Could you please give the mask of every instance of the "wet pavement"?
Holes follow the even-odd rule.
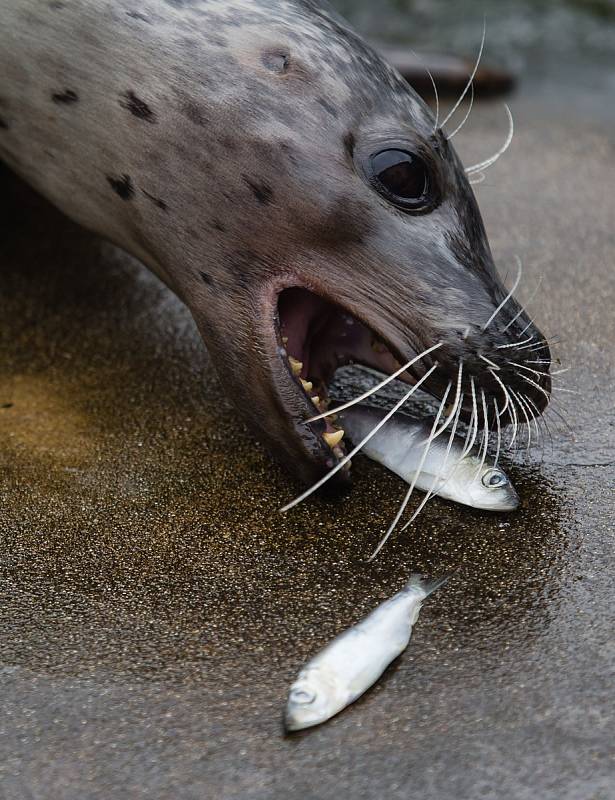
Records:
[[[525,298],[543,273],[545,281],[532,306],[544,331],[563,338],[555,353],[572,369],[561,383],[580,394],[562,394],[557,403],[572,432],[551,412],[552,441],[509,468],[524,503],[519,513],[498,517],[433,500],[410,532],[395,538],[373,565],[364,560],[397,509],[405,487],[375,464],[356,459],[354,492],[339,501],[312,500],[284,518],[276,510],[298,490],[245,431],[220,389],[189,315],[158,281],[116,249],[77,228],[6,171],[2,171],[0,266],[0,692],[0,796],[5,800],[143,798],[156,799],[362,798],[608,800],[615,797],[613,600],[615,476],[615,314],[615,141],[613,130],[566,107],[544,109],[543,98],[514,101],[518,133],[512,149],[477,190],[497,260],[510,265],[517,252],[526,263]],[[280,717],[288,686],[302,662],[328,639],[401,586],[410,570],[439,575],[455,569],[456,577],[425,606],[410,648],[363,699],[326,726],[285,739]],[[499,105],[479,107],[458,143],[469,164],[498,148],[506,122]],[[345,378],[341,392],[356,390],[357,375]]]

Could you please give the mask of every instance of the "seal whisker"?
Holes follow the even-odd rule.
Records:
[[[430,80],[434,91],[436,110],[435,119],[435,123],[433,131],[435,133],[439,127],[440,103],[438,89],[433,74],[423,59],[416,51],[409,47],[409,52],[413,55],[425,70]]]
[[[441,427],[433,437],[434,440],[440,436],[448,426],[453,418],[461,396],[462,377],[463,369],[463,361],[460,361],[459,365],[455,400],[451,412],[449,413]]]
[[[510,393],[510,388],[508,391],[510,398],[510,409],[512,420],[512,435],[507,449],[511,450],[517,437],[519,424],[513,396]]]
[[[534,323],[534,319],[532,317],[525,327],[520,333],[519,336],[521,337]]]
[[[521,259],[516,255],[516,260],[518,264],[518,273],[512,288],[484,325],[482,331],[483,333],[496,318],[513,296],[520,283],[523,272],[523,265]]]
[[[482,172],[497,162],[502,155],[507,151],[514,137],[514,122],[511,110],[505,102],[504,106],[509,120],[509,131],[506,139],[502,147],[493,155],[484,161],[466,168],[465,167],[465,172],[470,175],[476,172]]]
[[[548,346],[550,344],[561,344],[561,341],[556,338],[558,337],[552,337],[543,339],[533,344],[526,344],[517,348],[520,350],[527,350],[528,352],[532,352]]]
[[[325,412],[306,420],[304,424],[307,424],[318,421],[334,414],[339,413],[368,398],[379,391],[401,375],[416,363],[427,355],[441,347],[444,342],[439,343],[427,349],[417,356],[412,359],[390,376],[358,397],[334,409]]]
[[[525,394],[520,394],[520,396],[524,398],[525,402],[534,424],[537,436],[541,441],[541,460],[543,460],[545,456],[546,444],[546,439],[544,435],[543,427],[549,438],[552,451],[553,451],[553,439],[546,420],[540,413],[535,403]]]
[[[514,367],[516,370],[521,369],[525,370],[535,375],[540,376],[549,376],[551,373],[543,372],[539,371],[513,361],[507,361],[507,363]]]
[[[534,290],[533,291],[529,299],[525,304],[525,308],[532,302],[539,290],[542,284],[544,275],[541,275]],[[525,309],[522,307],[518,312],[503,329],[502,332],[505,333],[524,312]],[[520,334],[520,338],[527,329],[528,325]]]
[[[516,411],[509,390],[498,376],[490,369],[491,374],[500,385],[504,393],[506,400],[506,404],[500,413],[500,417],[504,414],[507,408],[510,408],[510,410],[513,428],[513,432],[512,437],[508,445],[507,449],[510,450],[515,440],[517,433],[517,428],[518,424]]]
[[[507,388],[501,379],[491,370],[489,371],[495,379],[500,385],[504,393],[505,398],[506,402],[503,409],[500,413],[500,417],[505,413],[509,405],[510,399]]]
[[[477,178],[473,180],[469,180],[470,185],[477,185],[482,183],[485,181],[486,177],[485,173],[477,173],[478,177]]]
[[[462,121],[452,133],[445,137],[448,141],[452,140],[457,133],[461,130],[468,120],[470,116],[473,107],[475,95],[474,86],[472,83],[470,91],[471,91],[469,107]]]
[[[500,370],[500,367],[492,361],[487,358],[481,354],[479,354],[478,357],[494,369],[498,371]]]
[[[572,428],[568,421],[561,412],[556,406],[554,400],[552,399],[549,405],[549,409],[558,419],[566,429],[567,432],[571,435],[575,434],[574,433]],[[569,411],[563,406],[561,406],[562,410],[566,412]]]
[[[480,460],[480,464],[475,476],[474,481],[478,478],[483,468],[486,458],[488,449],[490,428],[488,420],[488,413],[485,395],[483,389],[481,389],[481,395],[483,414],[483,441],[479,452]]]
[[[532,336],[530,338],[509,344],[496,346],[498,350],[505,349],[515,348],[520,349],[526,349],[520,346],[531,341],[535,338]]]
[[[517,369],[522,369],[535,375],[541,377],[548,377],[552,379],[562,374],[569,372],[571,368],[570,367],[552,372],[546,372],[534,369],[531,368],[519,363],[511,361],[506,362],[511,365]],[[563,387],[557,387],[560,391],[563,390]],[[571,390],[565,390],[568,391],[573,391]]]
[[[464,449],[460,458],[464,458],[471,451],[474,446],[478,433],[479,424],[478,411],[475,382],[472,376],[470,380],[471,384],[473,408],[471,419],[465,443]]]
[[[475,410],[473,407],[468,425],[465,438],[462,452],[462,456],[467,455],[468,449],[468,445],[474,424],[475,424]]]
[[[441,130],[444,127],[454,114],[463,100],[472,85],[482,58],[486,36],[486,15],[483,21],[483,31],[478,55],[474,67],[467,83],[462,93],[440,126]]]
[[[553,451],[554,447],[553,437],[546,418],[545,416],[540,414],[540,412],[538,408],[531,398],[525,395],[527,401],[534,410],[536,414],[536,419],[542,423],[549,437],[550,442],[552,451]]]
[[[437,361],[425,374],[401,399],[372,430],[351,452],[339,461],[337,465],[311,487],[287,505],[280,509],[281,513],[287,512],[302,502],[321,487],[346,465],[362,448],[389,420],[408,400],[438,367]]]
[[[525,418],[526,422],[527,444],[526,449],[526,453],[529,454],[532,439],[531,434],[530,420],[524,405],[521,402],[519,395],[511,389],[509,389],[514,399],[516,399],[519,409]]]
[[[454,473],[460,461],[458,460],[452,469],[451,474],[437,490],[435,488],[441,480],[449,460],[451,448],[455,437],[458,425],[462,402],[458,402],[454,423],[449,436],[445,457],[438,473],[434,479],[431,487],[408,522],[404,524],[400,532],[405,531],[415,520],[430,499],[434,496],[438,495],[447,484]]]
[[[519,399],[523,404],[527,410],[533,422],[537,441],[540,441],[541,435],[536,416],[533,412],[527,400],[527,396],[519,392],[518,391],[517,395]]]
[[[501,449],[501,433],[500,414],[498,405],[496,397],[493,400],[495,411],[495,418],[497,433],[496,451],[495,455],[494,464],[494,468],[497,468],[499,458]]]
[[[414,478],[394,519],[384,536],[368,560],[369,563],[377,556],[388,540],[397,526],[405,510],[412,495],[418,479],[432,444],[434,431],[436,430],[453,383],[449,382],[442,399],[432,427],[432,432],[428,440],[415,474]]]
[[[551,395],[539,384],[530,378],[520,373],[517,373],[520,378],[526,382],[530,384],[540,391],[547,399],[549,402],[551,399]]]

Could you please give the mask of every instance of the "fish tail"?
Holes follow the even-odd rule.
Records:
[[[447,582],[451,576],[447,575],[441,578],[432,580],[426,579],[419,573],[413,573],[405,587],[406,590],[419,589],[424,593],[426,598]]]

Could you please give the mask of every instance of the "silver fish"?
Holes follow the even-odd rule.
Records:
[[[455,436],[447,459],[449,436],[445,433],[431,443],[415,485],[420,490],[437,494],[442,497],[475,508],[496,511],[513,511],[519,506],[519,498],[507,475],[486,459],[483,466],[475,448],[463,458],[464,439]],[[431,424],[423,421],[416,422],[404,413],[398,413],[361,448],[363,453],[386,467],[410,484],[415,478],[431,432]],[[381,409],[361,405],[357,405],[341,413],[342,425],[352,442],[358,443],[380,422],[387,412]]]
[[[353,702],[375,683],[389,664],[407,648],[424,599],[446,582],[447,578],[430,582],[424,581],[420,575],[413,575],[404,589],[383,603],[356,625],[339,635],[304,667],[290,690],[285,716],[286,731],[296,731],[317,725],[331,718]]]

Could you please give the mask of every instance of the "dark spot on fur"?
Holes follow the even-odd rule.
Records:
[[[185,115],[190,121],[199,126],[204,127],[209,123],[207,118],[199,106],[194,102],[190,100],[186,100],[182,105],[182,110]]]
[[[320,246],[338,250],[353,246],[360,246],[364,243],[365,237],[370,235],[372,231],[368,207],[361,202],[353,202],[344,197],[340,197],[329,208],[326,212],[317,219],[311,221],[306,220],[306,233],[308,237]]]
[[[120,99],[120,105],[136,117],[150,123],[156,123],[156,116],[148,104],[137,96],[131,89],[122,95]]]
[[[323,97],[319,97],[317,101],[328,114],[335,119],[339,118],[338,117],[338,113],[336,108],[331,104]]]
[[[166,3],[171,6],[179,9],[188,7],[194,4],[194,0],[165,0]]]
[[[70,89],[66,89],[61,92],[56,92],[52,94],[52,99],[55,103],[62,104],[72,104],[78,102],[79,98],[76,92]]]
[[[9,402],[5,403],[0,404],[0,408],[5,409],[9,409],[13,407],[14,405],[13,403]]]
[[[226,233],[226,228],[219,220],[215,219],[213,220],[212,221],[212,227],[213,229],[222,233]]]
[[[355,145],[356,143],[354,134],[352,132],[348,132],[344,137],[343,142],[344,142],[344,146],[346,150],[350,157],[354,156]]]
[[[279,149],[290,163],[291,165],[296,166],[299,162],[297,155],[297,151],[294,145],[289,142],[284,141],[279,143]]]
[[[124,174],[119,177],[120,178],[107,175],[107,180],[113,190],[124,200],[131,200],[134,196],[135,191],[131,179],[128,175]]]
[[[261,55],[261,60],[266,69],[277,74],[283,74],[288,71],[290,64],[290,54],[286,48],[270,48],[263,51]]]
[[[203,35],[203,39],[213,46],[222,48],[226,48],[228,45],[228,40],[224,37],[217,34],[207,33]]]
[[[272,202],[274,194],[272,188],[267,183],[256,181],[244,175],[243,179],[247,185],[248,185],[259,204],[263,205],[267,205]]]
[[[249,250],[239,250],[232,255],[229,261],[229,269],[232,274],[235,286],[247,289],[252,289],[252,281],[250,277],[253,273],[254,267],[259,261],[258,257],[253,251]]]
[[[148,23],[150,23],[150,19],[145,15],[137,11],[130,11],[126,12],[129,17]]]
[[[167,204],[161,199],[156,197],[145,190],[142,189],[143,194],[155,205],[162,210],[166,211],[168,208]]]
[[[204,283],[209,286],[213,285],[214,281],[212,277],[207,273],[200,271],[199,273]]]
[[[50,9],[56,10],[60,10],[64,8],[66,4],[60,0],[53,0],[48,4]]]
[[[7,121],[2,117],[0,117],[0,130],[7,130],[9,129],[9,125]]]
[[[222,136],[219,141],[222,146],[228,151],[233,152],[237,150],[237,146],[235,140],[229,136]]]

